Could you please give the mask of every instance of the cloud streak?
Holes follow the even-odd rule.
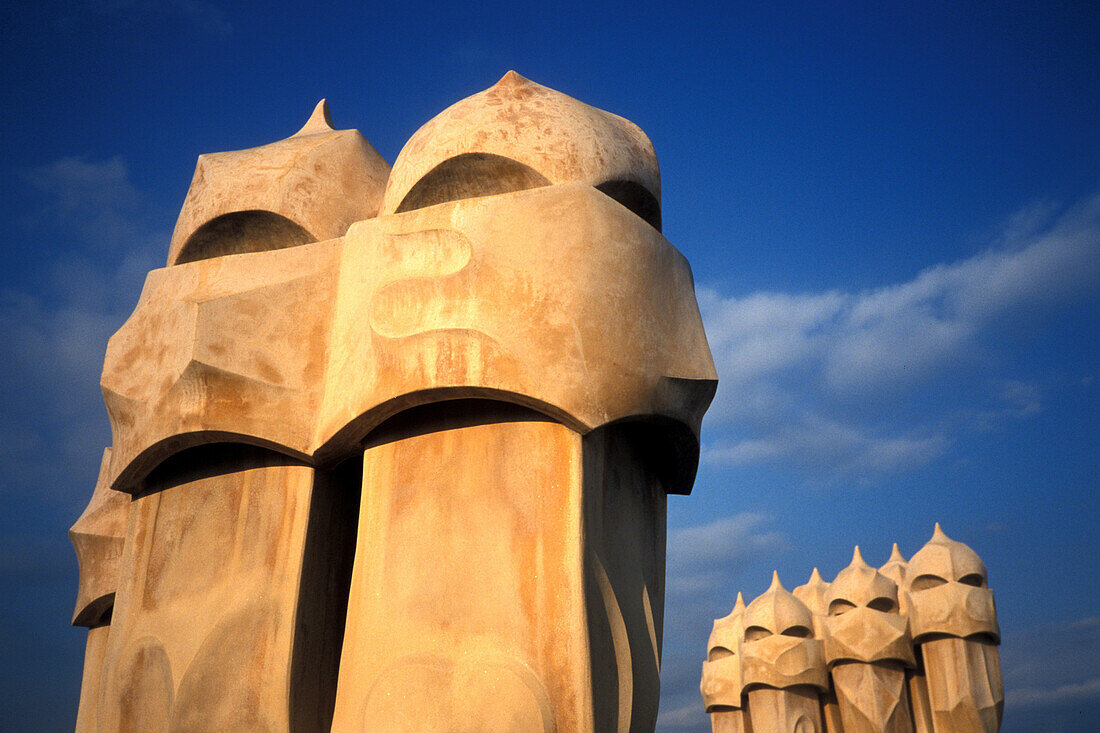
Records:
[[[729,517],[718,519],[707,524],[671,530],[667,539],[667,588],[670,596],[689,596],[699,593],[711,594],[715,588],[727,584],[734,568],[740,569],[745,560],[763,554],[771,554],[784,548],[787,540],[781,533],[765,529],[771,517],[758,513],[746,512]]]
[[[41,202],[24,223],[30,241],[40,239],[53,242],[57,253],[46,262],[41,284],[0,289],[0,338],[9,348],[0,394],[7,407],[3,422],[5,464],[14,468],[4,477],[3,488],[9,492],[29,491],[62,499],[67,506],[77,506],[88,497],[102,443],[110,438],[97,382],[108,337],[121,325],[135,302],[147,271],[161,265],[169,236],[131,181],[127,167],[118,157],[99,162],[78,158],[64,158],[24,173],[24,177]]]
[[[1085,293],[1095,293],[1100,282],[1100,196],[1098,192],[1055,217],[1051,206],[1032,206],[1015,216],[990,249],[958,262],[929,267],[907,282],[857,292],[831,291],[795,294],[762,292],[728,298],[712,287],[698,290],[701,308],[720,377],[720,387],[707,424],[722,429],[723,437],[705,446],[703,459],[714,466],[789,462],[809,472],[840,478],[855,474],[876,475],[920,465],[945,454],[957,429],[946,406],[935,420],[904,415],[880,421],[862,416],[951,372],[959,363],[983,358],[986,337],[1000,320],[1065,303]],[[953,405],[958,417],[982,417],[987,422],[1037,413],[1042,408],[1036,387],[1017,379],[986,376],[986,382],[973,390],[991,396],[995,409]]]
[[[764,563],[770,563],[790,546],[790,538],[772,528],[773,518],[763,513],[745,512],[698,525],[669,530],[667,541],[665,636],[661,670],[662,692],[658,730],[710,730],[698,693],[700,663],[706,651],[702,648],[709,632],[712,619],[726,615],[733,604],[737,588]]]
[[[1006,707],[1010,713],[1015,710],[1048,708],[1060,705],[1089,703],[1100,706],[1100,677],[1095,674],[1094,661],[1100,653],[1100,617],[1089,617],[1069,622],[1046,624],[1028,629],[1005,640],[1002,649],[1002,662],[1006,692]]]

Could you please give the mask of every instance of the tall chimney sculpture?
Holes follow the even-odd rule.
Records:
[[[661,234],[660,179],[652,144],[635,124],[509,73],[494,86],[446,109],[412,136],[391,169],[356,130],[334,130],[324,101],[297,135],[256,149],[201,156],[170,244],[167,267],[151,272],[133,315],[109,341],[102,382],[113,434],[91,503],[71,532],[81,571],[75,623],[89,628],[77,730],[652,731],[656,721],[663,616],[666,494],[690,492],[698,460],[699,425],[717,384],[686,260]]]

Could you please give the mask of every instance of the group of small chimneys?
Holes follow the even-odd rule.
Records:
[[[808,582],[788,593],[775,572],[770,588],[746,606],[740,592],[731,614],[714,622],[702,671],[701,693],[715,733],[993,733],[999,729],[1004,704],[997,646],[1000,636],[984,563],[969,546],[948,538],[937,523],[932,539],[907,562],[895,543],[890,558],[878,571],[866,564],[857,546],[851,563],[827,584],[815,567]]]

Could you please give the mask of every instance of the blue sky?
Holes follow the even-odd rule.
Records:
[[[830,580],[859,543],[870,563],[884,562],[894,540],[908,557],[928,539],[935,521],[983,555],[999,609],[1007,700],[1005,731],[1087,731],[1100,716],[1100,591],[1096,590],[1100,411],[1100,43],[1100,8],[1091,3],[729,4],[722,9],[641,3],[464,3],[440,10],[421,3],[323,6],[175,0],[23,3],[4,10],[3,159],[0,204],[9,229],[0,253],[0,406],[0,608],[9,631],[0,642],[0,716],[9,730],[72,729],[79,683],[84,632],[68,627],[77,577],[65,533],[90,494],[108,427],[97,385],[106,340],[132,310],[146,271],[160,265],[198,154],[256,146],[294,133],[321,97],[328,97],[337,127],[356,127],[390,163],[413,131],[444,107],[495,82],[508,69],[637,122],[655,143],[662,169],[665,234],[690,260],[722,385],[704,428],[703,462],[693,496],[671,498],[661,731],[707,731],[696,687],[710,619],[726,613],[737,590],[758,595],[775,567],[789,588],[804,582],[815,564]]]

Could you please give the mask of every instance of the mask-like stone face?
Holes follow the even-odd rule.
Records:
[[[318,699],[337,720],[334,730],[363,725],[360,707],[385,722],[397,697],[346,665],[363,664],[401,689],[422,676],[447,694],[448,718],[504,727],[589,729],[577,722],[594,715],[596,731],[632,704],[632,728],[656,718],[663,593],[665,495],[690,491],[698,459],[698,428],[717,384],[687,261],[660,233],[660,179],[651,143],[635,125],[510,74],[489,90],[450,108],[412,137],[392,171],[356,131],[333,131],[323,104],[296,136],[260,148],[201,156],[170,245],[167,267],[150,272],[136,310],[109,342],[102,379],[114,441],[100,481],[131,505],[128,537],[82,519],[73,534],[82,558],[81,618],[90,625],[109,617],[99,606],[120,586],[104,666],[106,715],[173,705],[218,729],[242,727],[207,715],[201,685],[247,666],[227,700],[284,695],[296,686],[250,665],[226,664],[226,639],[263,639],[265,659],[284,672],[330,637],[271,636],[288,621],[323,631],[339,614],[344,650],[311,661],[342,668],[314,676],[339,702]],[[704,676],[704,694],[717,709],[741,704],[743,625],[733,621],[716,629]],[[792,637],[801,648],[763,640],[757,652],[776,669],[768,684],[794,684],[819,668],[820,642]],[[604,622],[586,604],[582,560],[608,555]],[[337,568],[351,586],[313,603],[304,558]],[[101,581],[83,555],[105,557],[120,546],[133,567],[157,567],[148,576],[126,569]],[[507,669],[495,659],[475,669],[465,648],[466,636],[516,662]],[[467,557],[480,559],[515,602],[488,583],[465,584]],[[443,660],[430,671],[396,663],[422,642]],[[358,542],[335,532],[325,513],[360,522]],[[417,615],[426,598],[439,598],[442,577],[454,585],[429,619]],[[605,497],[642,497],[626,512],[598,510]],[[443,496],[470,509],[472,522],[434,502]],[[365,619],[371,615],[415,620],[400,630]],[[230,542],[244,563],[226,565],[218,542]],[[130,678],[166,684],[138,694],[127,690]],[[388,565],[371,550],[378,545],[408,562]],[[648,567],[642,595],[633,584],[639,566]],[[426,722],[436,713],[402,698]],[[211,510],[213,496],[242,513]],[[582,660],[573,650],[613,648]],[[502,556],[485,560],[484,549],[495,542]],[[514,515],[517,541],[501,531]],[[298,611],[317,614],[313,627],[297,618]],[[433,459],[444,453],[455,459],[445,470]],[[284,717],[283,700],[263,710]],[[779,613],[767,623],[789,632]],[[359,515],[343,504],[360,496]],[[426,534],[422,517],[441,522]],[[626,628],[626,651],[613,620]]]
[[[686,435],[671,441],[683,458],[673,491],[684,491],[694,476],[699,422],[714,389],[715,377],[685,259],[659,233],[660,179],[651,143],[634,124],[510,73],[492,88],[459,103],[432,120],[410,139],[392,171],[355,130],[333,131],[323,103],[299,134],[259,148],[202,156],[173,236],[168,268],[151,272],[135,313],[110,341],[102,381],[114,436],[109,486],[139,494],[144,477],[167,457],[204,442],[236,442],[257,445],[306,461],[337,462],[354,453],[366,432],[397,411],[445,398],[479,397],[523,404],[584,432],[613,421],[641,416],[669,419]],[[516,119],[533,116],[562,123],[548,127],[512,129]],[[645,318],[621,319],[621,313],[646,313]]]
[[[776,573],[770,588],[748,606],[743,616],[745,632],[742,648],[744,687],[763,686],[781,689],[798,685],[811,685],[823,690],[828,688],[822,642],[813,638],[813,618],[809,610],[804,604],[783,588]]]
[[[871,662],[896,661],[912,667],[915,663],[905,618],[899,614],[898,591],[895,583],[866,564],[857,547],[850,566],[840,572],[829,588],[826,598],[828,615],[824,621],[825,631],[825,654],[830,664],[845,661]]]
[[[898,589],[898,602],[901,615],[908,617],[908,595],[904,591],[906,584],[905,580],[908,566],[907,562],[901,554],[898,544],[894,542],[889,560],[879,569],[880,573],[894,582]]]
[[[737,601],[731,615],[715,621],[708,643],[708,652],[707,659],[703,664],[700,690],[708,713],[725,708],[740,708],[742,704],[742,694],[744,689],[741,667],[741,649],[744,631],[742,616],[745,608],[743,599],[739,593]]]
[[[405,145],[394,164],[382,204],[382,215],[414,210],[447,201],[567,183],[585,183],[623,204],[659,231],[661,227],[660,208],[660,176],[654,149],[647,136],[635,124],[509,72],[495,86],[450,106],[415,133]]]
[[[992,592],[987,586],[987,576],[984,564],[971,548],[946,536],[937,523],[933,538],[910,559],[906,575],[911,632],[915,641],[919,643],[922,637],[931,634],[940,634],[962,638],[979,635],[988,637],[991,641],[998,642],[1000,638]]]
[[[109,483],[121,491],[139,492],[141,479],[164,457],[215,437],[267,447],[301,457],[309,455],[320,400],[338,261],[334,242],[322,242],[280,251],[250,253],[175,266],[150,272],[135,312],[109,342],[101,381],[114,436]]]
[[[302,129],[288,139],[251,149],[201,155],[171,240],[168,261],[169,266],[227,255],[289,247],[343,236],[351,224],[377,215],[390,167],[356,130],[333,130],[326,103],[323,99]]]
[[[253,149],[201,155],[169,247],[168,267],[150,273],[135,311],[109,343],[101,382],[112,426],[113,447],[107,482],[115,489],[137,494],[146,475],[166,457],[204,442],[235,442],[255,445],[307,460],[313,450],[340,259],[339,240],[351,223],[376,215],[390,168],[356,130],[333,130],[323,99],[306,125],[292,137]]]
[[[129,514],[130,497],[107,487],[107,478],[111,452],[108,447],[102,456],[99,477],[90,503],[68,533],[76,551],[79,567],[79,581],[77,601],[73,619],[73,625],[94,627],[109,620],[119,579],[120,567]]]
[[[818,569],[815,567],[808,582],[801,586],[796,587],[792,593],[798,599],[804,603],[813,615],[814,631],[814,638],[825,639],[824,621],[828,610],[827,596],[830,584],[823,581]]]
[[[826,657],[830,663],[845,661],[867,662],[896,661],[911,667],[916,666],[905,618],[896,613],[886,613],[865,607],[857,607],[837,616],[827,618],[825,623],[827,634],[825,641]]]

